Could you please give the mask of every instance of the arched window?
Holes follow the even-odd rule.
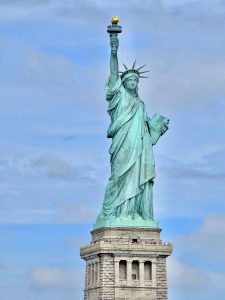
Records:
[[[151,261],[148,261],[144,262],[144,278],[146,281],[151,280],[152,280],[152,265]]]
[[[139,280],[139,262],[137,261],[133,261],[132,264],[132,280]]]
[[[127,262],[125,260],[121,260],[119,263],[119,279],[123,280],[127,279]]]

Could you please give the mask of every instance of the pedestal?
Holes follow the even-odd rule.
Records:
[[[90,244],[81,248],[80,255],[86,262],[86,269],[84,299],[88,300],[167,300],[167,286],[166,259],[172,252],[172,245],[168,243],[163,243],[160,239],[160,229],[154,228],[149,229],[145,228],[100,228],[92,231],[92,240]]]

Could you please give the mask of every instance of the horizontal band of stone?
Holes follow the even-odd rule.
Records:
[[[87,254],[88,256],[102,253],[120,253],[127,252],[128,246],[129,245],[123,244],[125,245],[119,245],[116,243],[108,243],[103,241],[99,241],[94,244],[88,245],[84,247],[81,247],[80,252],[81,258],[85,258]],[[172,244],[168,243],[156,244],[157,245],[152,244],[146,245],[142,244],[133,244],[129,246],[129,248],[130,253],[133,251],[137,253],[138,255],[143,254],[146,252],[150,252],[154,255],[156,256],[160,255],[163,256],[167,256],[171,255],[172,251]]]

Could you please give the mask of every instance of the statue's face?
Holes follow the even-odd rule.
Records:
[[[134,90],[137,88],[138,82],[138,78],[136,76],[132,76],[128,78],[127,78],[124,83],[125,88],[127,88],[129,90]]]

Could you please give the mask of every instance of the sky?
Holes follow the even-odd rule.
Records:
[[[168,274],[169,300],[200,300],[223,299],[225,291],[225,159],[225,33],[224,29],[225,11],[225,2],[221,0],[127,0],[120,1],[86,0],[0,0],[0,158],[0,290],[1,300],[41,300],[82,299],[84,283],[84,263],[79,256],[79,248],[90,242],[90,232],[102,205],[106,185],[110,175],[109,150],[111,141],[105,137],[110,122],[104,92],[104,85],[109,75],[109,61],[110,49],[107,28],[113,15],[119,15],[123,31],[120,35],[119,58],[120,69],[123,70],[122,63],[131,66],[136,58],[138,67],[144,64],[150,70],[149,78],[139,82],[139,95],[146,105],[149,116],[157,112],[168,117],[170,121],[169,131],[160,140],[154,148],[157,175],[154,187],[154,214],[162,229],[162,240],[173,244],[173,255],[168,260]]]

